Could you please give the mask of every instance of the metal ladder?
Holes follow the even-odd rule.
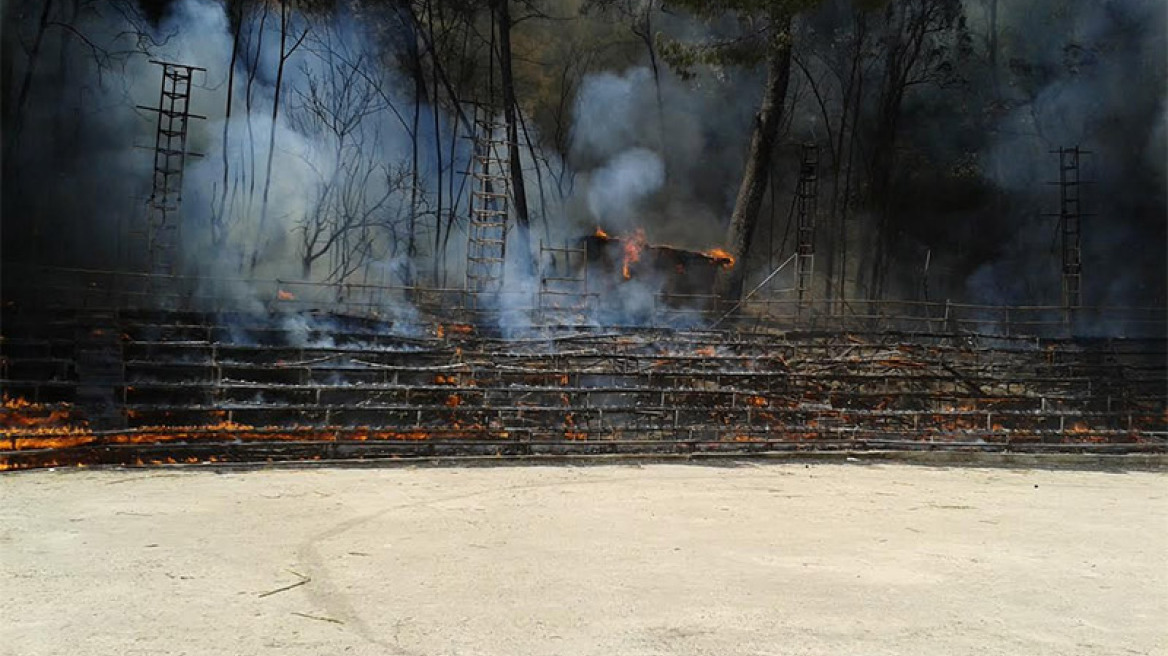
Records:
[[[1062,300],[1064,308],[1071,309],[1080,307],[1082,303],[1081,274],[1082,270],[1081,247],[1081,212],[1080,149],[1076,146],[1071,148],[1062,148],[1058,151],[1060,159],[1060,221],[1062,228]]]
[[[157,112],[157,118],[152,175],[152,193],[147,203],[148,211],[146,228],[147,246],[147,272],[159,276],[172,276],[176,273],[181,224],[178,212],[181,203],[183,176],[186,157],[199,155],[186,152],[187,134],[190,119],[205,119],[206,117],[189,113],[193,71],[205,71],[204,68],[167,62],[150,61],[162,67],[162,77],[158,107],[137,106],[143,110]]]
[[[503,288],[506,247],[507,217],[509,210],[509,161],[506,156],[505,141],[495,136],[505,133],[503,124],[476,115],[476,131],[471,174],[475,181],[471,196],[468,235],[465,289],[467,293],[467,309],[477,312],[491,305]]]
[[[811,300],[814,271],[814,241],[818,175],[818,145],[809,143],[801,145],[801,165],[796,191],[797,225],[796,278],[796,287],[799,311],[803,311],[805,303]]]

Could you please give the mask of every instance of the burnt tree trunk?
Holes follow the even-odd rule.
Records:
[[[6,127],[7,139],[5,150],[10,154],[14,153],[21,128],[24,114],[24,108],[32,85],[44,35],[48,26],[53,4],[52,0],[45,0],[38,23],[37,30],[28,51],[26,67],[15,104],[12,110],[12,123]]]
[[[728,248],[737,261],[730,274],[719,279],[717,292],[725,301],[741,298],[745,281],[746,263],[769,177],[774,147],[782,120],[790,75],[791,51],[789,41],[773,44],[767,60],[767,79],[760,107],[756,115],[742,179],[731,218],[728,235]],[[779,26],[784,36],[790,25],[789,17]]]
[[[421,183],[420,176],[420,131],[422,104],[423,100],[428,100],[428,91],[424,76],[422,57],[422,50],[419,46],[421,26],[412,11],[407,18],[410,31],[408,41],[409,67],[414,83],[414,101],[412,118],[410,126],[411,148],[411,169],[410,206],[408,222],[407,249],[406,286],[412,288],[415,282],[414,270],[417,253],[417,238]]]
[[[658,146],[664,151],[666,139],[665,132],[665,117],[660,68],[656,46],[654,40],[652,17],[653,12],[656,8],[656,3],[651,1],[644,4],[639,20],[635,18],[633,22],[632,32],[645,44],[654,82],[658,123]]]
[[[256,269],[260,251],[266,246],[265,237],[272,177],[274,150],[283,81],[286,63],[295,51],[303,42],[308,33],[307,28],[290,48],[286,48],[291,22],[291,11],[288,5],[288,0],[280,0],[280,52],[277,64],[271,123],[269,133],[266,169],[258,231],[255,248],[252,253],[250,267],[252,274]]]
[[[512,68],[512,59],[510,35],[512,24],[509,8],[509,0],[494,0],[499,36],[499,55],[504,111],[508,144],[508,154],[515,220],[517,230],[516,241],[521,270],[529,273],[534,271],[530,243],[530,221],[519,146],[518,123],[516,116],[516,100]]]
[[[238,59],[243,21],[243,3],[230,3],[229,7],[230,25],[233,39],[228,74],[225,109],[222,136],[222,164],[223,168],[222,185],[217,205],[212,214],[210,227],[213,245],[218,248],[223,247],[226,241],[227,231],[227,213],[226,205],[230,183],[229,139],[235,77],[235,71]]]

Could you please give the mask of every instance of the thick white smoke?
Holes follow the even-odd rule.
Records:
[[[694,250],[722,245],[743,160],[741,147],[745,142],[757,98],[754,75],[748,74],[726,80],[703,74],[693,81],[683,81],[665,69],[660,72],[661,100],[658,104],[657,82],[649,68],[640,65],[619,73],[605,71],[586,76],[579,87],[574,107],[570,162],[580,175],[579,202],[569,210],[568,220],[584,235],[597,225],[613,227],[618,231],[644,228],[651,243],[670,243]]]
[[[661,189],[665,179],[664,162],[655,152],[642,148],[635,148],[617,154],[592,173],[588,182],[587,201],[588,208],[597,221],[609,228],[619,228],[623,232],[629,232],[639,227],[639,202]]]

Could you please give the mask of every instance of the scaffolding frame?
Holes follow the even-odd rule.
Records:
[[[540,284],[536,310],[541,323],[546,324],[552,319],[563,321],[569,318],[571,314],[588,313],[591,309],[591,300],[595,293],[589,293],[587,274],[587,250],[584,246],[573,247],[566,245],[562,247],[546,246],[541,239],[539,246]]]

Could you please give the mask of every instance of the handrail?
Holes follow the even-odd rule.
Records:
[[[46,296],[76,303],[78,295],[103,302],[119,301],[145,306],[144,299],[159,299],[161,304],[211,305],[220,309],[238,303],[258,303],[270,310],[277,308],[333,307],[359,312],[399,306],[394,295],[420,309],[461,311],[489,315],[493,312],[549,312],[538,301],[539,291],[528,289],[504,289],[491,294],[505,300],[506,311],[485,302],[482,308],[468,307],[466,301],[476,294],[463,288],[381,284],[365,282],[331,282],[214,276],[163,275],[138,272],[35,265],[5,264],[4,288],[50,291]],[[804,326],[846,326],[860,321],[890,326],[939,327],[960,331],[970,329],[1011,332],[1019,330],[1040,332],[1055,327],[1079,326],[1089,332],[1097,332],[1096,322],[1116,323],[1116,330],[1168,325],[1168,310],[1164,307],[1142,306],[1094,306],[1069,309],[1058,305],[999,305],[899,299],[862,299],[800,300],[792,298],[758,298],[752,296],[771,276],[741,300],[732,304],[713,294],[654,293],[653,323],[686,315],[720,316],[709,327],[715,327],[736,310],[743,309],[743,320],[794,322]],[[246,285],[251,293],[231,294],[216,286]],[[155,281],[189,289],[183,293],[163,285],[140,287]],[[595,290],[579,295],[595,301],[598,294]],[[571,292],[560,292],[557,296],[572,296]]]

